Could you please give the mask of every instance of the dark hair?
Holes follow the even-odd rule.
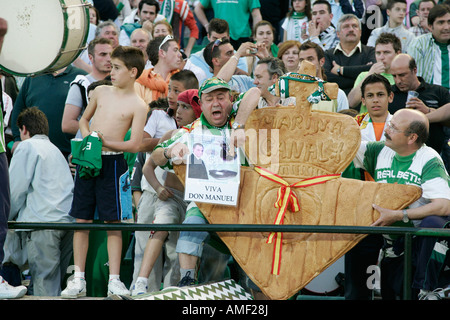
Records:
[[[230,40],[226,38],[222,38],[224,39],[219,39],[208,43],[204,49],[203,54],[205,61],[213,70],[214,67],[212,61],[213,57],[214,58],[220,57],[220,49],[219,47],[225,44],[230,43]],[[214,45],[216,41],[217,41],[221,42],[217,45]]]
[[[95,25],[98,25],[100,21],[100,15],[99,11],[94,5],[90,4],[88,4],[88,8],[93,10],[95,12],[96,16],[96,21]],[[431,1],[433,0],[429,0]]]
[[[159,98],[155,100],[152,100],[149,104],[150,113],[154,110],[162,110],[167,111],[168,107],[169,107],[167,98]]]
[[[412,71],[417,68],[417,65],[415,60],[412,56],[408,56],[410,57],[409,64],[409,66],[408,64],[410,70]]]
[[[428,139],[429,135],[429,131],[425,121],[413,120],[410,124],[407,130],[405,130],[405,134],[408,135],[413,133],[417,134],[417,138],[416,143],[419,147],[423,145]]]
[[[356,110],[354,109],[341,109],[341,110],[337,112],[343,114],[348,115],[354,118],[355,117],[360,113]]]
[[[428,17],[428,25],[433,25],[433,24],[436,19],[441,17],[447,14],[448,13],[450,13],[450,5],[446,4],[438,4],[440,5],[435,5],[430,11]]]
[[[276,30],[272,24],[268,21],[266,20],[262,20],[255,24],[255,25],[252,32],[253,32],[253,39],[255,39],[257,31],[258,28],[262,26],[267,25],[271,28],[274,41],[276,38]],[[270,48],[267,49],[270,50]]]
[[[136,80],[141,75],[144,69],[145,65],[144,57],[143,52],[139,49],[134,47],[128,46],[119,46],[114,49],[111,55],[111,58],[119,59],[124,63],[128,70],[135,68],[137,69]]]
[[[98,37],[99,38],[94,38],[93,40],[89,42],[88,47],[88,54],[94,56],[95,50],[95,46],[98,44],[108,44],[112,46],[113,46],[113,44],[111,40],[106,38],[102,38]]]
[[[434,0],[421,0],[417,6],[418,9],[420,9],[420,5],[423,3],[430,2],[433,4],[434,7],[436,4]]]
[[[325,57],[324,51],[321,46],[315,43],[308,40],[301,45],[299,49],[299,52],[308,50],[309,49],[314,49],[316,53],[318,61]],[[320,77],[321,77],[323,81],[324,79],[326,82],[327,78],[323,67],[320,67]]]
[[[191,70],[183,69],[178,72],[174,73],[171,77],[170,80],[178,81],[182,83],[186,90],[191,89],[197,89],[199,88],[199,84],[198,80],[196,76]]]
[[[257,65],[263,64],[267,64],[267,70],[270,77],[272,77],[272,75],[277,74],[279,78],[280,77],[287,72],[284,64],[282,60],[278,58],[274,57],[267,57],[262,59],[258,60]]]
[[[325,57],[323,48],[319,45],[311,41],[307,41],[303,43],[302,43],[299,49],[299,51],[305,51],[309,49],[314,49],[316,52],[318,60],[320,60]]]
[[[332,12],[331,4],[326,0],[317,0],[313,2],[312,6],[322,4],[327,6],[328,12],[329,13],[331,14]]]
[[[402,51],[402,45],[400,40],[395,34],[385,32],[387,33],[381,33],[377,39],[375,44],[375,48],[378,44],[386,45],[387,44],[392,44],[393,50],[397,53]]]
[[[160,9],[160,6],[158,1],[154,0],[141,0],[138,5],[138,8],[139,12],[141,11],[144,4],[146,4],[150,6],[155,6],[156,8],[156,13],[159,13]]]
[[[407,5],[407,1],[405,0],[389,0],[386,6],[386,10],[391,10],[394,6],[397,3],[401,3]]]
[[[361,87],[361,91],[362,97],[364,97],[365,91],[366,86],[369,84],[378,83],[382,83],[385,87],[388,95],[390,95],[392,91],[391,86],[387,78],[379,74],[373,74],[368,76],[367,76],[362,83]]]
[[[149,42],[146,49],[147,54],[149,59],[153,66],[154,66],[158,63],[159,59],[159,53],[160,45],[161,49],[167,52],[169,46],[169,42],[173,41],[177,42],[175,38],[168,40],[161,47],[161,43],[163,42],[166,36],[159,36]]]
[[[229,25],[227,21],[222,19],[216,18],[214,18],[209,21],[208,29],[207,31],[209,35],[213,32],[219,33],[229,33]]]
[[[23,110],[19,115],[16,124],[21,130],[24,125],[29,133],[31,137],[38,134],[43,134],[48,136],[49,132],[49,127],[48,120],[44,112],[36,107],[31,107]]]
[[[104,79],[102,80],[96,81],[89,84],[87,88],[87,92],[88,94],[97,87],[103,85],[112,85],[112,84],[111,80]]]
[[[306,17],[309,19],[307,20],[311,20],[311,9],[312,5],[311,4],[311,0],[305,0],[305,9],[304,9]],[[288,18],[292,16],[294,11],[293,6],[293,1],[295,0],[291,0],[290,7],[291,7],[287,15]]]

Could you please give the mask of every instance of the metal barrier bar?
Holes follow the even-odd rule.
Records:
[[[403,299],[406,300],[411,300],[412,294],[411,284],[412,282],[412,273],[411,269],[412,255],[412,237],[411,233],[406,233],[405,236],[404,260],[404,271],[403,294]]]
[[[149,224],[127,223],[34,223],[9,221],[7,226],[11,229],[32,230],[43,230],[47,229],[60,230],[107,230],[140,231],[198,231],[221,232],[287,232],[300,233],[304,232],[319,233],[369,234],[382,234],[399,235],[405,237],[404,270],[404,283],[403,290],[404,300],[411,300],[411,293],[412,273],[411,269],[412,253],[412,239],[413,235],[420,236],[450,237],[450,229],[422,228],[394,227],[372,227],[350,226],[328,226],[306,225],[282,225],[242,224],[238,225],[232,224]]]
[[[28,229],[41,230],[45,229],[64,230],[122,230],[147,231],[151,230],[156,231],[199,231],[222,232],[290,232],[338,233],[359,234],[380,234],[403,235],[408,234],[422,236],[437,236],[450,237],[450,229],[420,228],[396,227],[369,227],[353,226],[299,225],[245,224],[241,224],[237,225],[233,224],[149,224],[127,223],[39,223],[21,222],[9,221],[8,225],[10,229]]]

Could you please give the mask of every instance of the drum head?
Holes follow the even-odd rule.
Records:
[[[82,36],[76,34],[77,47],[84,47],[88,28],[84,26],[86,18],[84,13],[88,10],[81,6],[68,10],[62,9],[67,1],[53,0],[15,0],[13,1],[0,1],[0,15],[8,22],[8,31],[5,37],[0,59],[0,67],[11,74],[25,76],[56,71],[72,62],[81,51],[72,53],[73,57],[63,66],[57,63],[63,54],[71,35],[81,32]],[[77,0],[78,3],[84,3],[83,0]]]
[[[305,288],[305,289],[316,294],[323,294],[325,295],[331,293],[339,288],[339,284],[336,282],[335,278],[340,272],[344,274],[345,266],[344,261],[345,257],[342,257],[336,261],[310,282]]]

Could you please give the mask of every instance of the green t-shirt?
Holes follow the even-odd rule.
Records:
[[[371,142],[363,141],[359,150],[353,162],[356,168],[362,168],[372,175],[376,182],[383,183],[410,185],[416,185],[422,189],[422,195],[420,199],[410,205],[409,208],[414,208],[422,206],[430,202],[431,199],[435,199],[442,198],[450,200],[450,189],[449,185],[450,181],[442,160],[438,153],[433,149],[424,145],[414,153],[408,156],[400,156],[390,148],[385,146],[383,142]],[[416,227],[420,224],[420,220],[412,220],[406,225],[412,227],[413,223]],[[405,226],[405,222],[399,221],[393,224],[395,226]],[[395,239],[397,236],[384,235],[389,239]]]
[[[199,0],[205,9],[212,8],[214,12],[214,17],[217,18],[226,20],[229,24],[230,38],[236,40],[243,37],[250,37],[252,33],[249,23],[250,16],[253,9],[260,8],[260,4],[259,0],[228,0],[224,1],[210,0]]]
[[[422,197],[408,207],[412,208],[418,207],[428,203],[431,199],[444,198],[450,200],[450,189],[449,185],[450,181],[442,160],[438,153],[430,147],[424,146],[411,155],[402,157],[390,148],[385,146],[383,142],[371,142],[363,141],[359,150],[353,162],[356,168],[363,168],[369,172],[377,183],[385,183],[411,185],[416,185],[422,189]]]
[[[86,179],[92,178],[99,175],[100,171],[102,167],[102,140],[98,136],[96,132],[93,132],[82,140],[76,139],[71,139],[71,146],[73,159],[72,160],[73,163],[79,165],[79,174],[81,178]]]

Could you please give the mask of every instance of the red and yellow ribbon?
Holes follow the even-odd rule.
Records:
[[[299,200],[293,190],[293,188],[306,187],[324,183],[332,179],[339,178],[341,174],[324,175],[305,179],[291,185],[278,175],[273,173],[262,167],[255,167],[254,170],[259,173],[262,177],[266,178],[281,185],[277,193],[277,199],[274,205],[278,210],[274,224],[277,225],[283,224],[284,217],[287,209],[289,207],[291,212],[296,212],[300,210]],[[272,274],[279,275],[280,270],[282,246],[283,234],[282,232],[271,232],[266,242],[266,243],[271,244],[275,239],[272,268]]]

